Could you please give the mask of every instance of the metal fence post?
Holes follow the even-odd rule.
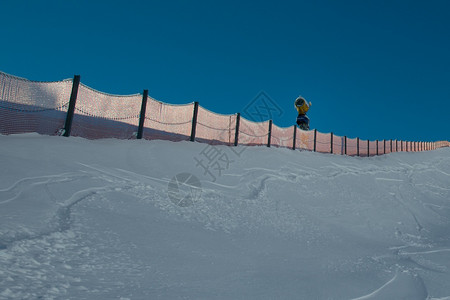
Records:
[[[148,90],[144,90],[143,92],[143,96],[142,101],[140,114],[139,125],[137,135],[137,139],[142,139],[143,134],[143,130],[146,112],[147,101],[148,97]]]
[[[293,135],[293,145],[292,149],[295,150],[296,148],[296,138],[297,126],[294,125],[293,128],[294,126],[293,132],[294,130]]]
[[[361,155],[360,154],[359,147],[359,137],[357,137],[357,156]]]
[[[235,135],[234,146],[237,146],[238,144],[239,134],[240,118],[240,113],[237,113],[236,120]]]
[[[384,150],[383,154],[386,154],[386,140],[383,140]]]
[[[73,84],[70,98],[69,103],[69,105],[66,117],[63,136],[68,137],[70,136],[75,107],[77,98],[78,91],[80,80],[80,75],[75,75],[73,80]]]
[[[346,156],[347,154],[347,136],[344,136],[344,152]]]
[[[330,136],[331,134],[330,143],[330,153],[333,154],[333,132],[331,132]]]
[[[270,147],[271,143],[271,138],[272,124],[272,120],[269,120],[268,136],[267,147]]]
[[[199,104],[198,102],[194,102],[194,106],[193,117],[192,121],[191,134],[190,141],[195,141],[196,128],[197,122],[198,108]]]
[[[367,147],[368,155],[366,156],[370,157],[370,142],[368,138],[367,143]]]
[[[314,140],[313,151],[316,152],[317,137],[317,129],[314,129]]]

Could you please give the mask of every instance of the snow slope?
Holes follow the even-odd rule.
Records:
[[[397,153],[371,158],[349,157],[264,147],[243,147],[209,146],[201,143],[133,140],[91,140],[25,134],[0,137],[0,299],[450,299],[450,148],[418,153]]]

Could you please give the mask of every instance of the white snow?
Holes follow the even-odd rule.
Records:
[[[24,134],[0,137],[0,299],[435,299],[450,299],[450,148],[414,153],[397,153],[371,158],[350,157],[276,148],[209,146],[201,143],[133,140],[92,140]]]

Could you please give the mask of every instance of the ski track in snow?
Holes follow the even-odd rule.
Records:
[[[78,174],[62,173],[64,174],[48,175],[49,176],[29,177],[23,178],[14,183],[12,186],[6,189],[0,189],[0,194],[1,198],[6,198],[6,200],[0,201],[0,204],[5,204],[20,198],[23,192],[34,186],[43,185],[54,184],[72,181],[76,179],[85,176],[82,174]]]
[[[41,232],[31,234],[23,233],[19,234],[14,237],[4,241],[0,236],[0,249],[5,249],[11,244],[22,241],[40,239],[53,233],[65,231],[70,228],[71,215],[70,217],[72,207],[81,201],[82,201],[95,194],[108,191],[113,190],[113,187],[105,186],[103,187],[91,188],[78,191],[74,193],[71,197],[59,204],[59,208],[52,219],[56,221],[56,225],[51,228]],[[56,175],[54,176],[48,176],[53,179],[50,181],[39,181],[39,177],[24,180],[21,182],[36,180],[36,182],[31,183],[30,186],[37,186],[43,184],[63,182],[68,182],[67,178],[59,180],[52,180],[60,175]],[[17,195],[8,200],[16,199],[21,196],[21,192],[17,193]],[[79,176],[73,176],[76,178],[86,177],[82,174]]]
[[[410,272],[397,272],[395,276],[378,289],[367,295],[360,297],[352,299],[353,300],[380,299],[397,299],[420,300],[426,300],[428,297],[428,293],[423,281],[423,279],[419,276],[414,274],[410,274]],[[405,295],[399,295],[398,292],[400,290],[407,290],[409,294]],[[401,298],[397,297],[401,296]]]
[[[357,165],[337,163],[317,169],[299,165],[275,169],[265,168],[244,168],[242,173],[231,173],[222,175],[234,179],[233,183],[203,182],[203,195],[193,207],[180,208],[167,201],[166,189],[171,178],[159,178],[133,172],[128,170],[85,163],[76,163],[82,170],[60,174],[21,178],[7,188],[0,190],[0,208],[12,205],[42,187],[47,190],[55,185],[73,182],[94,182],[93,186],[80,189],[61,199],[54,199],[59,207],[41,231],[36,232],[31,228],[23,227],[12,233],[0,230],[0,284],[7,288],[0,289],[0,299],[22,298],[27,299],[55,299],[71,290],[82,295],[88,289],[82,277],[84,272],[90,273],[96,268],[101,268],[101,262],[91,258],[100,250],[87,247],[79,236],[79,224],[74,224],[73,214],[76,207],[84,202],[94,202],[111,193],[123,193],[145,203],[149,203],[171,215],[204,224],[206,228],[231,233],[237,228],[247,226],[250,231],[258,231],[262,227],[273,228],[281,234],[294,237],[304,235],[313,243],[323,237],[310,214],[324,208],[311,206],[298,212],[287,202],[271,198],[271,190],[280,183],[303,184],[333,182],[336,178],[370,176],[381,184],[386,184],[391,190],[391,198],[409,214],[418,231],[414,234],[395,229],[399,244],[388,247],[385,254],[361,259],[371,260],[376,269],[396,274],[378,288],[352,300],[375,299],[396,299],[399,290],[410,292],[403,299],[446,300],[450,297],[432,298],[427,291],[427,274],[448,274],[449,265],[440,260],[434,261],[434,255],[444,255],[450,251],[447,240],[440,244],[427,241],[428,223],[421,220],[422,212],[413,211],[410,204],[411,186],[416,191],[418,186],[428,188],[422,193],[431,192],[438,200],[450,189],[437,183],[416,183],[416,177],[435,172],[449,176],[439,168],[440,164],[449,160],[442,159],[428,164],[409,164],[401,163],[393,167],[379,167],[374,164],[362,167]],[[115,263],[108,271],[126,272],[134,269],[138,274],[146,272],[145,267],[136,264],[131,267],[125,254],[117,254]],[[448,220],[450,208],[444,205],[422,202],[423,207],[436,215]],[[320,191],[311,191],[307,196],[315,196],[320,200]],[[66,261],[63,254],[68,252],[77,254]],[[99,295],[108,291],[92,290],[89,295]],[[117,243],[111,235],[110,247]],[[83,260],[92,261],[93,265],[83,264]],[[356,269],[356,262],[346,262]],[[73,273],[73,265],[81,266]]]
[[[87,165],[83,166],[90,170],[77,173],[68,173],[20,179],[9,188],[0,191],[0,193],[15,193],[15,195],[3,203],[7,203],[20,198],[23,190],[29,190],[47,184],[53,184],[65,182],[71,182],[82,179],[91,180],[101,178],[107,185],[78,190],[69,197],[57,203],[59,207],[54,216],[49,218],[48,228],[39,232],[23,232],[6,239],[0,239],[0,285],[11,283],[10,288],[0,289],[0,299],[54,299],[59,298],[70,290],[75,289],[76,293],[91,293],[93,298],[108,291],[108,287],[103,290],[89,290],[84,286],[79,274],[72,274],[73,264],[79,264],[85,272],[92,272],[104,262],[100,261],[92,265],[83,264],[83,259],[88,262],[94,253],[92,249],[84,246],[72,229],[72,209],[83,201],[94,200],[96,196],[113,191],[120,191],[129,187],[128,183],[135,181],[122,177],[118,174],[113,174],[107,170]],[[72,262],[58,259],[68,252],[76,254],[73,258],[69,258]],[[112,263],[111,268],[119,266],[125,258],[117,257]],[[137,272],[141,266],[123,265],[122,274],[128,266]],[[21,286],[27,286],[25,290],[17,288]],[[121,283],[116,284],[119,288]]]

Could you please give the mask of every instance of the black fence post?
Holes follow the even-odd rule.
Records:
[[[386,140],[383,140],[384,149],[383,154],[386,154]]]
[[[403,141],[400,141],[401,148],[401,152],[403,152]]]
[[[344,154],[347,155],[347,136],[344,136]]]
[[[296,148],[296,137],[297,127],[296,125],[292,126],[294,127],[293,138],[293,145],[292,149],[295,150]]]
[[[314,140],[313,151],[316,152],[317,137],[317,129],[314,129]]]
[[[368,155],[367,155],[369,158],[370,154],[370,142],[368,138],[367,143],[367,149]]]
[[[272,125],[272,120],[269,120],[268,136],[267,147],[270,147],[271,143],[271,139]]]
[[[238,144],[239,134],[240,118],[240,113],[237,113],[236,120],[235,135],[234,146],[237,146]]]
[[[148,90],[144,90],[143,93],[141,108],[140,114],[139,125],[137,135],[137,139],[142,139],[143,134],[143,130],[146,112],[147,101],[148,97]]]
[[[357,156],[359,156],[360,155],[359,150],[359,137],[357,137]]]
[[[390,153],[392,153],[392,138],[390,141]]]
[[[80,80],[80,75],[75,75],[73,80],[73,84],[70,98],[69,103],[69,105],[66,117],[63,136],[68,137],[70,136],[75,107],[77,98],[78,91]]]
[[[330,153],[333,154],[333,132],[331,132],[330,136],[331,134],[330,143]]]
[[[196,100],[196,102],[194,102],[194,106],[193,117],[192,121],[191,134],[190,141],[194,142],[195,140],[196,128],[197,122],[198,108],[199,104]]]

